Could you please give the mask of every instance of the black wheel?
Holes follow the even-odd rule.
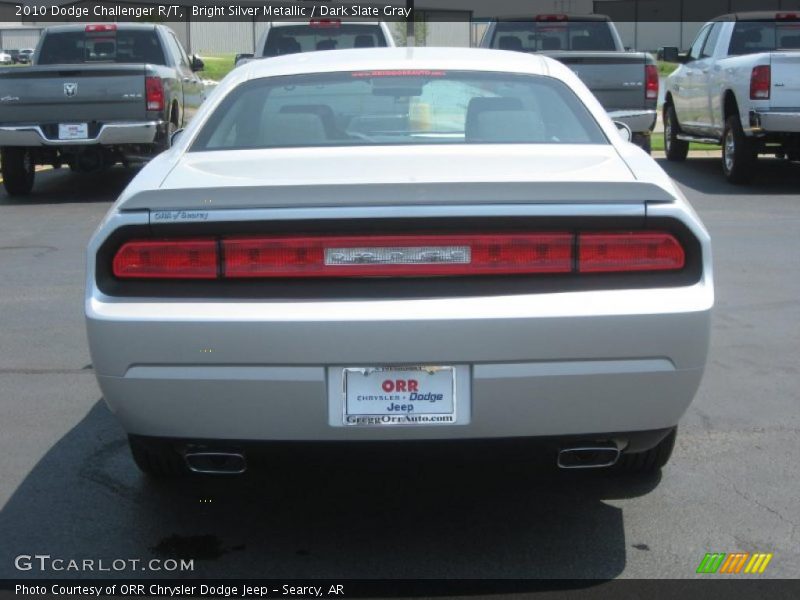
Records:
[[[671,456],[675,443],[677,431],[676,426],[658,445],[651,449],[644,452],[629,454],[622,454],[614,468],[619,471],[626,474],[645,475],[653,473],[657,471],[667,464]]]
[[[32,153],[30,149],[22,147],[7,147],[2,149],[1,159],[2,161],[2,175],[4,186],[8,194],[12,196],[26,195],[30,193],[34,184],[35,172],[35,165]]]
[[[748,183],[752,178],[754,165],[757,155],[752,143],[743,132],[738,116],[732,116],[727,119],[723,136],[722,155],[723,171],[729,182],[736,184]]]
[[[664,106],[663,114],[664,136],[664,147],[667,159],[671,161],[678,162],[686,160],[689,149],[689,143],[683,140],[677,139],[680,129],[674,107],[671,103]]]
[[[651,153],[651,136],[643,134],[633,134],[632,142],[641,148],[650,155]]]
[[[174,446],[165,441],[148,439],[135,436],[129,436],[129,445],[134,461],[139,469],[148,476],[161,479],[185,476],[188,472],[184,459]]]

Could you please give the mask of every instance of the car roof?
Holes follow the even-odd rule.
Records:
[[[269,24],[271,28],[294,26],[304,26],[311,27],[311,22],[307,20],[305,21],[274,21]],[[373,26],[380,25],[380,21],[339,21],[337,25],[346,26],[354,25],[359,26]],[[338,19],[327,19],[323,18],[319,20],[325,21],[327,20],[334,21],[338,21]]]
[[[520,21],[525,22],[536,22],[537,17],[553,16],[564,17],[567,22],[607,22],[611,20],[609,16],[601,14],[581,14],[559,13],[547,13],[531,14],[519,16],[503,17],[495,20],[499,22],[516,22]],[[540,21],[547,24],[550,21]]]
[[[241,67],[243,77],[249,79],[272,76],[344,71],[425,69],[500,72],[513,72],[540,75],[552,75],[566,68],[559,63],[543,56],[510,51],[468,48],[446,48],[442,47],[408,48],[399,47],[338,50],[311,52],[261,59],[250,62]]]

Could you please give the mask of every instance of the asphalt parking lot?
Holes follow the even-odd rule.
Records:
[[[358,454],[287,455],[258,473],[238,479],[195,480],[182,484],[153,485],[137,472],[129,455],[123,433],[103,403],[91,369],[83,322],[84,247],[88,237],[131,174],[119,168],[98,176],[77,176],[64,169],[40,173],[35,195],[26,201],[13,201],[0,192],[0,553],[0,578],[71,576],[67,573],[16,571],[14,556],[39,553],[67,559],[195,557],[195,572],[165,575],[194,577],[355,578],[675,578],[692,577],[705,552],[768,551],[775,555],[763,577],[800,577],[800,443],[800,363],[797,357],[800,329],[800,166],[764,160],[754,186],[739,189],[724,182],[717,159],[693,159],[680,166],[660,161],[682,187],[710,230],[714,244],[717,297],[711,354],[702,389],[681,424],[675,455],[659,478],[634,482],[597,473],[560,473],[515,456],[495,460],[486,451],[452,456],[388,454],[364,457]],[[163,573],[122,572],[114,575],[159,576]]]

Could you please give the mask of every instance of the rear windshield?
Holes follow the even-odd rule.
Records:
[[[342,49],[381,47],[388,46],[379,25],[356,25],[340,24],[334,21],[312,25],[282,26],[270,28],[265,45],[263,55],[268,57],[305,52]]]
[[[115,31],[91,32],[79,31],[47,34],[44,39],[39,58],[38,65],[54,64],[70,64],[104,62],[123,63],[145,63],[161,65],[167,64],[155,30],[117,30]]]
[[[588,51],[613,51],[617,49],[608,23],[603,21],[533,22],[512,21],[514,22],[498,22],[491,43],[492,48],[525,52],[569,50]]]
[[[349,145],[461,144],[465,143],[590,144],[608,143],[600,127],[576,95],[563,83],[550,77],[496,73],[420,71],[366,71],[263,78],[244,83],[230,93],[210,117],[192,147],[192,151]]]
[[[800,50],[800,21],[788,21],[784,23],[768,22],[743,22],[736,22],[730,44],[729,55],[739,55],[780,50]]]

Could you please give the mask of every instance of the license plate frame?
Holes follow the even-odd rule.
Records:
[[[88,123],[59,123],[58,128],[58,134],[59,140],[85,140],[89,138]]]
[[[397,365],[393,366],[350,367],[331,367],[328,371],[329,409],[329,425],[336,427],[378,428],[395,427],[422,427],[464,425],[470,422],[470,367],[455,365]],[[415,391],[392,389],[388,391],[382,384],[416,381]],[[394,404],[399,410],[388,411],[389,404]],[[425,399],[411,399],[412,393]],[[357,400],[359,395],[368,399]],[[415,407],[408,411],[408,405]]]

